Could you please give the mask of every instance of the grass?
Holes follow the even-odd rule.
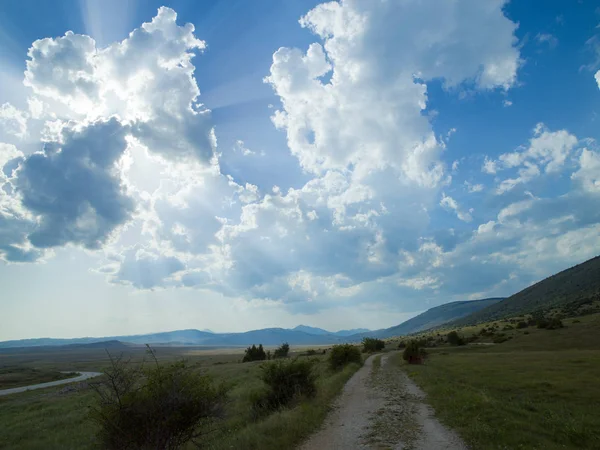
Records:
[[[430,350],[430,356],[425,365],[405,366],[408,373],[428,394],[428,401],[434,408],[441,421],[455,429],[473,449],[531,449],[600,448],[600,384],[597,379],[600,372],[600,314],[595,315],[563,320],[567,328],[556,330],[546,330],[533,327],[503,331],[510,340],[498,345],[472,345],[461,347],[441,347]],[[478,330],[473,328],[461,330],[465,335]]]
[[[77,373],[71,372],[67,373],[63,373],[59,371],[47,370],[42,370],[26,367],[0,367],[0,390],[36,384],[60,380],[73,377],[77,375]]]
[[[292,449],[320,426],[329,410],[333,400],[340,392],[345,383],[360,366],[353,363],[337,373],[330,371],[326,359],[327,355],[309,356],[316,359],[315,369],[318,375],[316,397],[302,402],[291,408],[279,411],[257,420],[252,415],[251,406],[254,393],[264,388],[259,376],[261,362],[239,363],[242,353],[218,354],[197,349],[181,348],[158,348],[158,356],[161,361],[171,361],[185,356],[196,370],[203,370],[213,375],[215,380],[225,382],[230,388],[225,420],[219,424],[218,429],[208,435],[206,448],[216,450],[236,448],[243,449]],[[0,449],[10,449],[37,450],[53,448],[86,450],[96,448],[94,437],[96,430],[88,418],[88,410],[95,400],[93,392],[84,382],[74,390],[66,390],[61,387],[50,388],[0,397]],[[103,371],[108,362],[106,352],[89,349],[64,353],[48,352],[13,352],[8,355],[0,352],[0,364],[8,362],[25,367],[41,367],[47,370],[80,370]],[[134,360],[140,360],[144,352],[140,349],[133,349],[131,355]]]

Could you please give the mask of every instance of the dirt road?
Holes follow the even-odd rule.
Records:
[[[425,395],[399,367],[389,360],[399,355],[390,354],[369,356],[362,368],[350,379],[325,422],[323,428],[301,446],[300,450],[407,449],[424,450],[466,450],[467,448],[456,434],[442,425],[435,417],[432,410],[424,401]]]
[[[94,372],[79,372],[79,375],[76,377],[60,380],[32,385],[8,389],[0,390],[0,396],[23,392],[29,390],[40,389],[64,384],[83,381],[97,376],[102,375],[102,373]]]

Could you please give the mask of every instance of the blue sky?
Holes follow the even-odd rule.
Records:
[[[327,3],[315,1],[23,1],[0,4],[0,308],[0,338],[98,336],[193,328],[232,331],[305,323],[330,329],[391,326],[433,306],[450,301],[509,295],[553,273],[600,254],[600,117],[600,12],[594,1],[518,2],[463,0],[440,2],[350,0]]]

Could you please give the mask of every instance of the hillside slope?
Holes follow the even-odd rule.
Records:
[[[531,313],[542,310],[546,310],[571,304],[583,304],[595,300],[600,300],[600,256],[599,256],[549,277],[511,296],[500,302],[483,309],[452,323],[452,325],[461,326],[470,325],[482,322]]]
[[[398,325],[388,328],[352,336],[353,340],[357,340],[363,337],[368,337],[387,338],[415,333],[433,328],[463,317],[487,307],[504,299],[502,298],[489,298],[480,300],[451,302],[430,309]]]
[[[485,299],[469,301],[460,301],[444,304],[430,309],[423,313],[396,326],[387,329],[381,330],[377,333],[377,337],[385,338],[410,334],[427,330],[447,323],[469,315],[504,300],[504,298],[489,298]]]

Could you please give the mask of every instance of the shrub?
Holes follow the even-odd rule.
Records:
[[[256,412],[271,411],[287,406],[295,400],[304,397],[313,397],[316,393],[316,376],[313,369],[314,365],[314,360],[302,359],[304,360],[295,359],[286,361],[276,361],[264,364],[260,367],[262,371],[260,377],[265,384],[267,389],[262,395],[256,397],[253,402],[253,407]]]
[[[289,351],[290,348],[288,343],[284,343],[274,351],[273,355],[273,359],[284,358],[288,357]]]
[[[257,348],[254,344],[252,346],[247,348],[242,362],[248,362],[253,361],[264,360],[268,358],[261,343]]]
[[[383,340],[369,337],[365,337],[367,338],[363,338],[362,342],[363,348],[363,352],[369,352],[369,353],[378,351],[382,350],[385,346],[385,342]]]
[[[458,346],[465,345],[465,342],[463,338],[455,331],[450,331],[452,332],[448,333],[447,338],[449,344],[454,346]]]
[[[577,319],[576,319],[572,321],[573,324],[577,323],[581,323],[581,321]]]
[[[403,359],[410,364],[420,364],[423,360],[426,355],[426,353],[422,347],[420,347],[419,342],[415,340],[411,340],[413,341],[409,341],[403,353]]]
[[[305,355],[308,356],[312,356],[317,354],[317,351],[313,349],[310,349],[306,351]]]
[[[551,330],[562,328],[564,326],[562,322],[559,318],[555,317],[548,320],[547,323],[546,329]]]
[[[521,321],[517,323],[516,328],[519,329],[527,328],[528,327],[528,323],[524,321]]]
[[[509,339],[506,335],[502,334],[498,334],[500,335],[495,336],[493,340],[494,345],[495,344],[499,344],[505,342]]]
[[[403,349],[407,346],[406,345],[405,341],[400,341],[398,345],[398,349]]]
[[[526,331],[523,332],[524,335],[526,335],[530,334],[530,332],[526,330]]]
[[[543,318],[541,318],[537,320],[537,328],[542,329],[543,329],[547,328],[549,323],[547,319]]]
[[[177,449],[191,441],[198,445],[208,425],[222,416],[227,392],[223,386],[216,386],[210,377],[193,370],[183,361],[166,365],[159,365],[153,351],[149,349],[155,364],[150,369],[134,368],[120,358],[110,358],[111,366],[105,373],[105,381],[91,384],[98,397],[98,404],[91,408],[90,417],[98,427],[97,438],[101,448],[110,449]]]
[[[362,357],[359,350],[356,346],[349,344],[342,344],[338,345],[334,345],[331,350],[329,354],[329,363],[332,369],[336,370],[341,368],[350,363],[362,363]]]

